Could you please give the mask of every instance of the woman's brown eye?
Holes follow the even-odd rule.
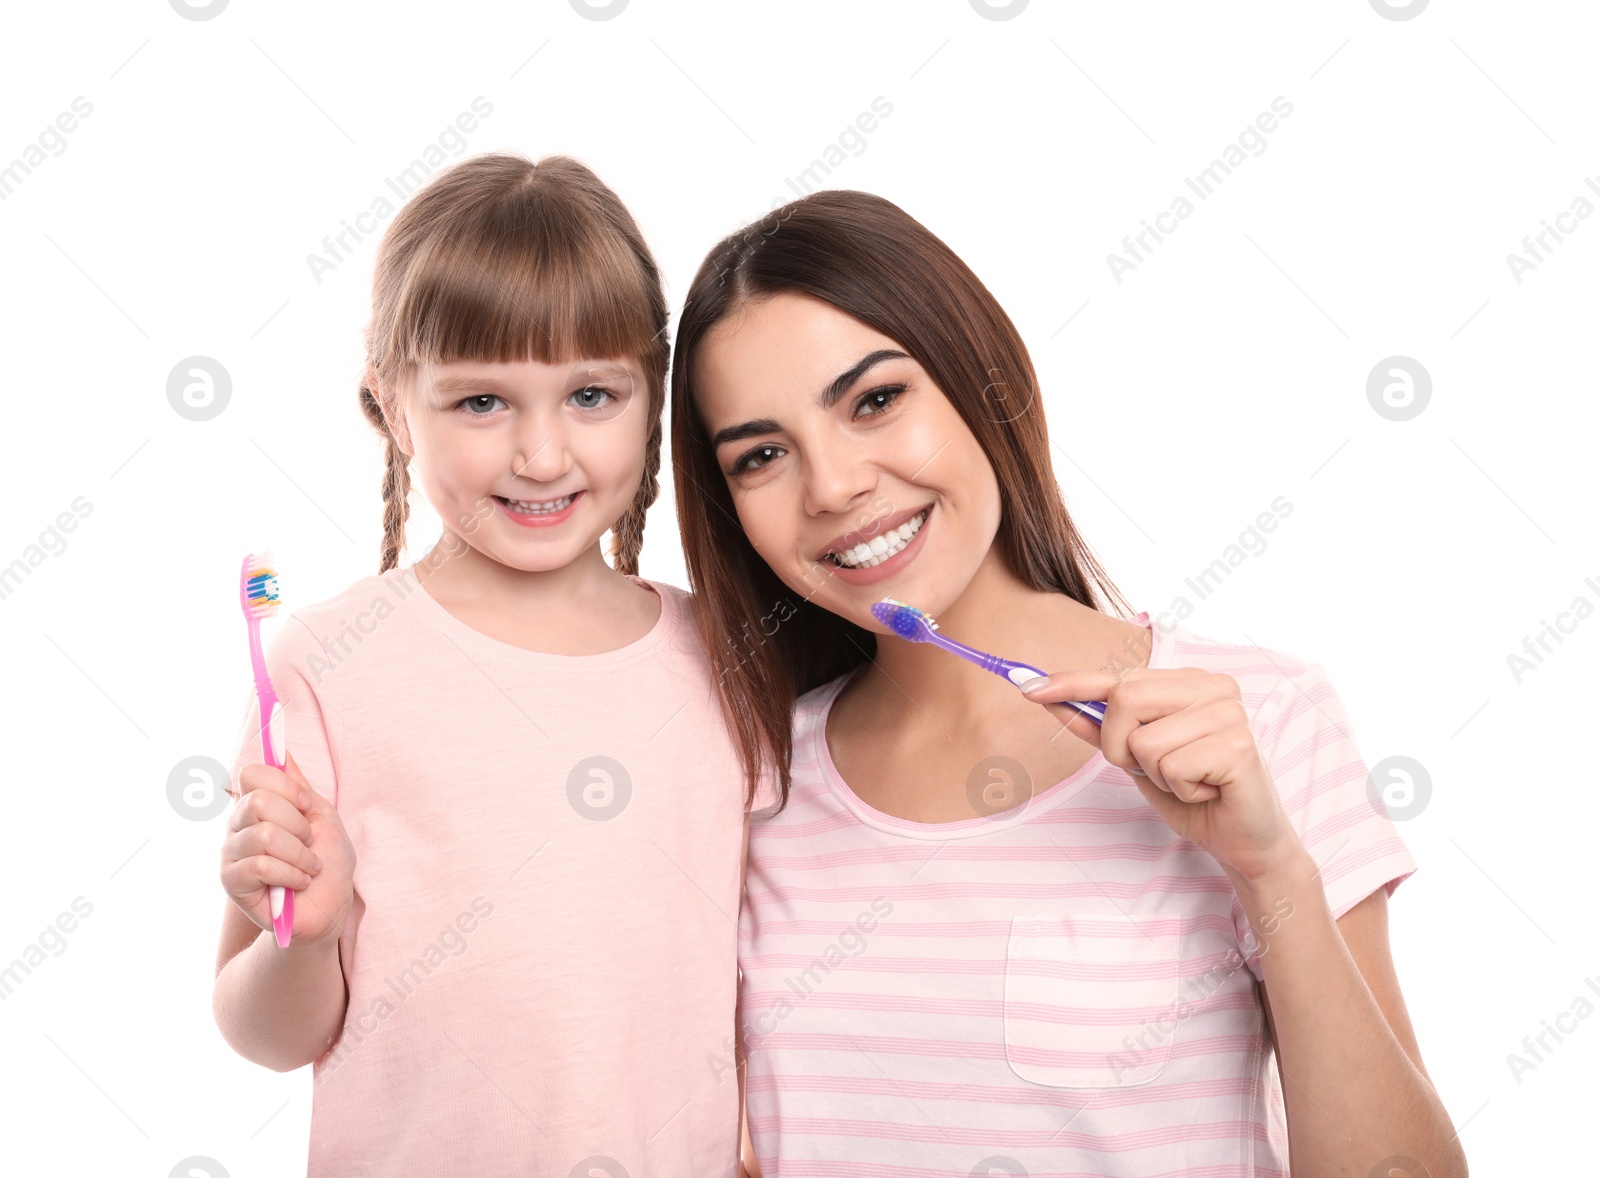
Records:
[[[856,417],[862,416],[861,409],[873,402],[878,398],[888,398],[880,404],[873,404],[871,411],[865,415],[871,416],[885,411],[905,390],[907,386],[903,385],[882,386],[865,393],[856,404]]]
[[[754,457],[764,451],[770,451],[777,448],[769,445],[758,447],[742,456],[735,465],[732,473],[736,475],[752,468],[752,461]],[[767,464],[763,462],[756,466],[757,469]]]

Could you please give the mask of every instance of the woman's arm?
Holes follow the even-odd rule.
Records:
[[[1251,883],[1235,876],[1235,890],[1261,943],[1260,959],[1268,1019],[1277,1051],[1289,1126],[1291,1169],[1296,1178],[1370,1173],[1383,1160],[1406,1156],[1421,1164],[1432,1178],[1466,1178],[1467,1160],[1449,1116],[1425,1070],[1388,949],[1386,889],[1380,887],[1335,923],[1309,854],[1280,874]],[[1281,916],[1284,897],[1293,903],[1292,915]]]
[[[1285,798],[1293,798],[1302,829],[1335,813],[1365,822],[1366,772],[1341,702],[1320,665],[1311,664],[1286,677],[1275,713],[1259,717],[1270,744],[1263,754],[1235,678],[1194,667],[1061,672],[1030,683],[1036,701],[1106,700],[1104,723],[1098,727],[1069,708],[1057,709],[1063,725],[1100,749],[1110,764],[1140,773],[1131,780],[1170,829],[1210,853],[1230,881],[1255,937],[1284,1090],[1295,1178],[1373,1174],[1381,1161],[1405,1173],[1407,1157],[1424,1167],[1429,1178],[1464,1178],[1468,1169],[1455,1129],[1421,1065],[1389,956],[1386,929],[1370,896],[1347,913],[1348,924],[1335,923],[1316,862],[1286,810]],[[1390,833],[1369,810],[1364,839],[1381,844]],[[1384,868],[1397,874],[1410,859],[1391,856]],[[1270,759],[1282,765],[1282,784],[1267,767]],[[1305,752],[1273,758],[1278,748]]]

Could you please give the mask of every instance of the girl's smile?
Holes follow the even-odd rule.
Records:
[[[519,526],[533,528],[555,526],[571,518],[579,500],[584,492],[579,491],[556,499],[531,501],[511,500],[498,496],[494,497],[496,502],[511,521]]]

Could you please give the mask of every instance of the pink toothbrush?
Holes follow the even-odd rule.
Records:
[[[255,684],[260,710],[264,763],[282,770],[286,762],[282,716],[283,708],[269,678],[260,639],[260,621],[276,615],[280,602],[278,579],[269,553],[247,555],[242,562],[240,582],[240,601],[248,626]],[[294,914],[293,890],[280,885],[272,885],[268,891],[277,945],[286,949],[290,943]]]

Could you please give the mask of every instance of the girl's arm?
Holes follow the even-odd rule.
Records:
[[[1281,873],[1249,882],[1235,878],[1235,889],[1261,944],[1260,965],[1287,1110],[1292,1171],[1296,1178],[1369,1173],[1383,1160],[1405,1156],[1421,1164],[1432,1178],[1465,1178],[1468,1172],[1465,1154],[1447,1111],[1425,1071],[1393,967],[1387,936],[1387,892],[1379,888],[1335,923],[1314,863],[1308,855]],[[1292,915],[1282,916],[1284,898],[1293,903]],[[1403,1162],[1393,1162],[1395,1170],[1407,1172]]]
[[[279,948],[271,930],[257,926],[229,900],[226,910],[213,995],[213,1016],[225,1040],[244,1058],[279,1072],[291,1071],[320,1059],[337,1037],[344,1021],[348,996],[340,960],[337,936],[307,943],[294,937],[287,948]]]
[[[749,1133],[745,1105],[745,1089],[746,1067],[742,1043],[742,1015],[740,1007],[736,1002],[735,1052],[741,1119],[741,1173],[744,1178],[761,1178],[761,1174]],[[741,858],[741,898],[743,895],[745,873],[747,869],[749,833],[749,817],[747,813],[744,820],[743,843]]]
[[[292,614],[266,645],[267,670],[285,708],[287,759],[283,770],[260,764],[262,749],[254,691],[246,695],[228,791],[236,800],[223,843],[221,882],[228,897],[213,987],[213,1017],[226,1042],[245,1058],[278,1071],[291,1071],[321,1058],[341,1033],[348,999],[338,942],[348,927],[352,936],[364,908],[353,895],[355,852],[335,806],[338,788],[329,718],[338,712],[330,683],[319,689],[308,672],[324,649],[306,624]],[[294,932],[288,948],[279,948],[271,929],[267,884],[288,882],[284,871],[309,874],[309,883],[296,884]]]
[[[761,1178],[761,1173],[757,1163],[754,1149],[748,1131],[747,1119],[742,1110],[741,1115],[742,1134],[741,1155],[742,1171],[746,1178]]]

